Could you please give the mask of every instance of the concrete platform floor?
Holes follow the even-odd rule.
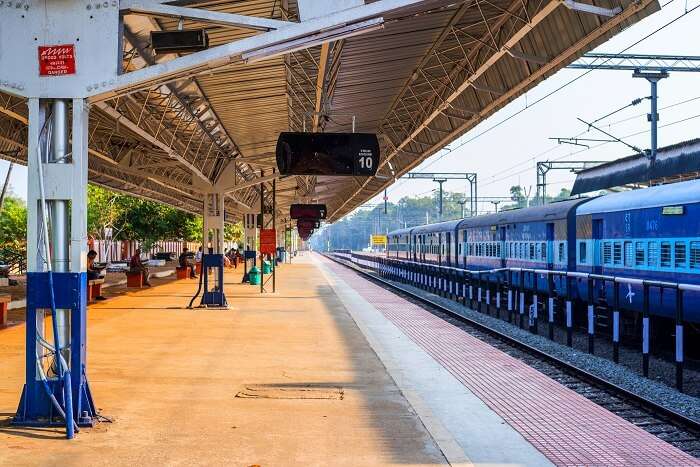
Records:
[[[233,308],[227,311],[184,309],[196,287],[195,281],[177,281],[124,295],[90,306],[88,326],[88,374],[97,408],[115,421],[84,430],[72,441],[66,441],[61,430],[13,428],[8,424],[16,409],[23,381],[25,326],[16,326],[0,331],[0,465],[353,465],[435,465],[445,463],[445,458],[319,270],[306,257],[278,268],[278,293],[261,296],[257,287],[240,284],[240,273],[226,273],[226,290]]]

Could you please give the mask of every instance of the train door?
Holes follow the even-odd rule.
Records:
[[[554,255],[554,223],[546,223],[546,255],[547,269],[553,269]]]
[[[445,262],[447,266],[451,266],[451,233],[446,231],[445,236]]]
[[[602,261],[601,242],[603,235],[603,219],[592,219],[592,238],[593,242],[592,246],[593,250],[593,274],[602,274]]]
[[[500,247],[500,267],[503,268],[506,266],[506,246],[505,242],[506,238],[506,226],[501,226],[499,229],[499,237],[498,239]]]

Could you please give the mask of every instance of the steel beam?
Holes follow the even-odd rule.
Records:
[[[210,10],[167,5],[158,2],[145,0],[120,0],[120,7],[122,12],[126,13],[161,16],[175,18],[186,18],[214,24],[264,31],[274,30],[283,28],[293,24],[289,22],[260,17],[218,12]]]
[[[202,72],[208,72],[229,64],[236,58],[246,53],[306,38],[320,32],[331,33],[334,29],[343,28],[350,24],[356,23],[373,18],[378,18],[385,14],[404,8],[426,3],[426,0],[379,0],[372,3],[344,10],[325,16],[298,23],[294,23],[288,26],[188,55],[182,56],[165,63],[117,76],[110,82],[101,83],[87,91],[87,97],[92,101],[100,101],[123,94],[165,83],[186,76],[192,76]],[[332,37],[332,40],[338,40],[343,37]]]
[[[573,60],[578,52],[593,44],[609,31],[643,10],[655,2],[655,0],[642,0],[631,4],[617,15],[571,45],[512,88],[509,92],[499,97],[480,110],[474,119],[465,122],[435,144],[430,148],[423,152],[424,156],[429,156],[440,150],[447,144],[492,113],[506,104],[512,96],[517,96],[531,85],[552,73],[561,63]],[[331,220],[366,187],[370,180],[367,180],[360,189],[349,195],[343,203],[328,216]],[[380,162],[380,167],[389,161],[408,145],[412,138],[408,137]],[[552,12],[557,6],[556,0],[553,0],[530,21],[538,23],[544,19],[541,14],[546,10],[546,15]],[[407,172],[425,159],[419,158],[402,169],[400,175]],[[529,24],[519,30],[519,34],[524,35],[534,27]],[[377,187],[377,192],[388,186],[392,182],[388,181]],[[467,88],[470,84],[469,79],[461,87]]]
[[[125,117],[113,107],[103,102],[99,102],[94,105],[102,111],[137,135],[141,138],[165,152],[171,158],[179,161],[185,167],[196,177],[208,185],[212,185],[212,181],[198,168],[166,144],[162,142],[146,131],[134,122]]]

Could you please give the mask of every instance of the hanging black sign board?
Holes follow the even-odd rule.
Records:
[[[318,219],[326,219],[326,214],[327,210],[325,204],[292,204],[290,207],[290,215],[291,219],[299,219],[303,218]]]
[[[337,176],[375,176],[378,166],[380,153],[378,140],[376,134],[362,133],[321,133],[283,132],[279,134],[276,150],[276,157],[278,169],[281,175],[314,175]]]

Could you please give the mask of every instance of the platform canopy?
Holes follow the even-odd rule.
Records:
[[[238,54],[235,45],[225,57],[216,46],[241,43],[244,39],[284,32],[284,24],[314,22],[304,17],[304,4],[326,5],[315,0],[170,1],[111,1],[124,11],[121,72],[147,77],[102,93],[103,82],[88,86],[90,104],[89,181],[114,190],[166,203],[189,212],[202,212],[202,186],[228,178],[226,209],[229,220],[240,219],[240,213],[260,211],[258,183],[270,183],[275,176],[275,142],[280,131],[353,131],[378,133],[381,145],[381,163],[376,177],[281,177],[277,183],[277,207],[283,220],[292,202],[316,202],[328,205],[328,220],[336,220],[383,190],[386,186],[524,92],[623,29],[659,9],[657,0],[598,0],[582,3],[571,0],[516,0],[420,1],[414,0],[342,1],[352,8],[315,18],[316,23],[333,22],[339,36],[310,31],[296,48],[290,36],[278,45],[286,53],[278,54],[274,46]],[[184,29],[207,28],[213,58],[205,65],[150,77],[147,70],[183,57],[154,54],[149,43],[151,30],[176,30],[180,24]],[[27,164],[27,102],[0,78],[0,126],[0,157]],[[221,18],[220,13],[240,14],[239,25]],[[184,17],[189,9],[199,10],[198,19]],[[0,44],[2,54],[13,53],[6,45]]]
[[[652,160],[647,154],[636,154],[625,157],[578,172],[572,190],[572,196],[602,190],[618,190],[659,185],[700,178],[700,138],[657,149],[656,158]]]

